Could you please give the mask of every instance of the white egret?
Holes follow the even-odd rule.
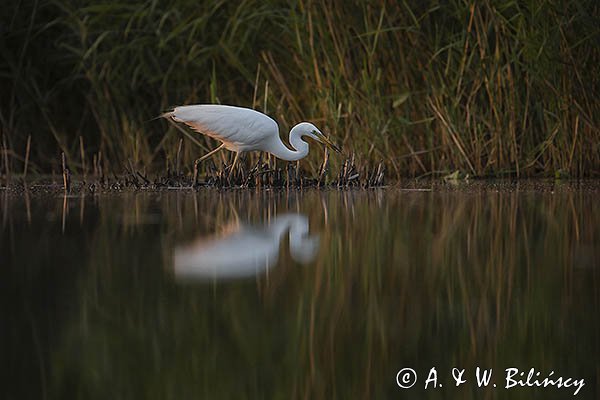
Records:
[[[161,116],[177,122],[182,122],[189,126],[196,131],[221,141],[222,145],[203,156],[196,161],[200,162],[223,148],[237,153],[234,161],[234,165],[240,153],[250,151],[265,151],[283,160],[290,161],[300,160],[309,154],[309,145],[301,138],[306,137],[314,139],[338,153],[341,149],[325,136],[316,126],[308,122],[301,122],[291,129],[289,135],[289,142],[294,151],[286,147],[279,136],[279,128],[277,122],[265,114],[252,109],[225,105],[204,104],[196,105],[179,106]]]
[[[220,235],[200,238],[188,245],[175,248],[173,264],[176,278],[180,280],[205,280],[242,278],[254,276],[264,273],[278,262],[281,239],[288,233],[290,254],[294,261],[304,264],[311,262],[316,257],[319,246],[319,237],[315,235],[309,235],[309,221],[305,215],[289,213],[277,216],[265,225],[230,224],[226,232]]]

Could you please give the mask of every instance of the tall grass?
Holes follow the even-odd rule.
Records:
[[[130,161],[137,165],[158,168],[174,163],[180,134],[163,121],[150,121],[163,110],[178,104],[215,102],[253,107],[275,116],[284,132],[299,120],[310,119],[340,141],[362,163],[384,160],[393,176],[414,176],[459,171],[478,176],[535,176],[544,175],[599,176],[600,172],[600,126],[599,77],[600,6],[595,0],[536,1],[362,2],[202,1],[187,0],[118,2],[82,0],[68,3],[55,0],[27,0],[7,4],[0,16],[5,31],[0,49],[1,127],[8,146],[4,149],[11,170],[22,170],[27,137],[32,134],[30,163],[34,172],[58,169],[59,153],[64,150],[71,165],[83,173],[83,159],[100,158],[107,168],[118,172]],[[204,151],[186,140],[181,160],[190,170],[194,159]],[[321,154],[315,151],[303,165],[316,172]],[[214,144],[207,139],[200,139],[210,149]],[[339,167],[340,159],[332,159],[333,167]]]

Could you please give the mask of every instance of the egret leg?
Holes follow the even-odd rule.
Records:
[[[217,148],[211,151],[205,155],[196,160],[196,163],[199,163],[212,155],[216,153],[223,148],[224,148],[225,144],[223,143]]]

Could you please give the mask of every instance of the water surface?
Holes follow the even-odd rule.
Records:
[[[599,398],[600,256],[600,186],[596,184],[502,184],[434,185],[416,190],[389,189],[368,191],[217,191],[102,194],[69,196],[28,193],[16,195],[0,191],[0,269],[2,328],[3,398],[173,398],[467,398],[572,398],[574,388],[504,388],[505,368],[536,369],[542,379],[554,370],[556,375],[586,379],[577,398]],[[475,367],[491,368],[498,387],[479,388],[475,380]],[[400,389],[395,378],[402,368],[414,368],[419,380],[411,389]],[[433,366],[443,387],[424,389],[425,379]],[[465,369],[466,383],[456,388],[451,372],[454,367]]]

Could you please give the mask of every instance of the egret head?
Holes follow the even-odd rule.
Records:
[[[315,126],[311,123],[305,122],[300,123],[296,127],[301,129],[301,135],[310,137],[319,142],[324,144],[325,146],[334,151],[340,153],[341,151],[340,147],[334,143],[328,138]]]

